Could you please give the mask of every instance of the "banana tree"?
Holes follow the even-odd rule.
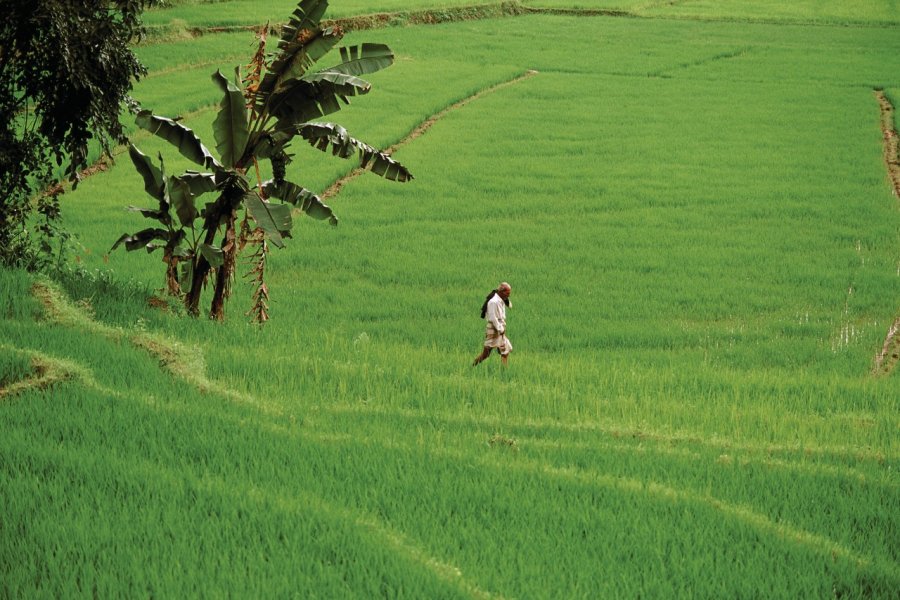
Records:
[[[175,120],[141,110],[135,119],[138,126],[168,141],[183,155],[203,169],[167,176],[161,154],[158,168],[152,159],[131,144],[129,155],[143,179],[145,191],[158,202],[154,208],[129,208],[158,223],[135,233],[122,235],[112,247],[124,246],[126,250],[162,251],[168,292],[182,297],[188,313],[198,317],[202,291],[211,277],[215,282],[209,317],[222,321],[239,250],[249,244],[257,244],[251,273],[257,283],[253,312],[256,320],[266,321],[268,291],[262,278],[268,243],[280,248],[290,236],[293,213],[297,210],[315,219],[338,223],[333,211],[313,192],[285,179],[289,144],[298,136],[319,150],[347,159],[357,157],[360,167],[392,181],[405,182],[413,178],[407,169],[384,152],[354,138],[338,124],[312,121],[338,111],[351,97],[369,93],[371,85],[360,77],[392,65],[394,55],[386,45],[369,43],[338,48],[340,59],[332,67],[313,69],[344,37],[341,28],[320,26],[328,0],[301,0],[282,30],[275,54],[267,55],[265,29],[260,34],[259,48],[243,78],[238,67],[232,80],[218,71],[211,78],[223,94],[213,126],[218,158],[211,153],[192,130]],[[259,162],[269,160],[273,177],[266,181],[252,181],[249,175],[259,174]]]

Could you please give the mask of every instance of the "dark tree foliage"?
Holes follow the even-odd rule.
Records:
[[[125,141],[119,114],[135,80],[147,73],[128,45],[142,33],[141,16],[143,10],[158,0],[0,0],[0,168],[0,264],[26,264],[33,248],[28,235],[27,218],[35,208],[43,214],[45,232],[49,231],[48,224],[58,214],[57,193],[46,194],[35,204],[34,197],[53,180],[54,165],[65,165],[66,176],[76,185],[79,172],[86,167],[89,140],[95,140],[99,147],[108,152],[112,144]]]

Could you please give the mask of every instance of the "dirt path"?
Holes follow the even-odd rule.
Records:
[[[891,182],[894,196],[900,201],[900,138],[894,124],[894,108],[890,101],[882,90],[875,90],[875,96],[880,105],[881,125],[884,142],[884,159],[888,175]],[[874,375],[889,375],[900,361],[900,315],[890,327],[882,348],[875,358]]]
[[[532,77],[539,73],[534,70],[528,70],[512,79],[494,85],[481,90],[449,106],[434,114],[422,122],[401,140],[384,151],[389,156],[402,147],[410,143],[422,135],[438,121],[452,111],[456,110],[483,96],[494,92]],[[334,197],[339,193],[343,186],[363,173],[365,169],[357,168],[352,171],[329,186],[321,195],[323,199]]]
[[[884,159],[895,197],[900,201],[900,138],[894,124],[894,107],[882,90],[875,90],[875,96],[880,105],[881,119],[881,124],[884,142]]]

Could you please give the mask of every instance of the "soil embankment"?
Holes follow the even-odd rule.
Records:
[[[894,107],[886,95],[882,90],[876,90],[875,95],[880,105],[881,119],[881,125],[884,143],[884,159],[889,178],[892,185],[894,195],[900,203],[900,136],[896,130],[894,116]],[[891,373],[900,360],[900,315],[890,327],[882,348],[875,358],[874,375],[886,375]]]

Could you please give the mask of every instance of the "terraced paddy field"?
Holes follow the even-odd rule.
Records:
[[[397,24],[349,33],[345,43],[386,42],[397,55],[394,66],[371,77],[375,89],[332,117],[361,139],[392,150],[417,178],[401,185],[365,175],[349,177],[352,165],[295,144],[287,176],[328,197],[341,224],[300,221],[287,245],[269,255],[270,322],[261,328],[246,322],[250,290],[238,281],[225,324],[190,319],[157,300],[164,275],[158,256],[108,251],[120,234],[143,226],[127,205],[150,205],[126,154],[64,196],[64,222],[77,236],[74,267],[53,279],[0,270],[0,596],[480,597],[638,597],[895,598],[900,585],[900,374],[894,372],[892,327],[900,314],[900,206],[886,160],[897,118],[881,111],[900,100],[900,16],[891,2],[528,2],[475,19],[463,3],[334,2],[327,16],[343,19],[375,12],[432,10],[434,25]],[[209,30],[286,17],[292,3],[185,3],[147,15],[148,24],[169,32],[137,50],[150,71],[134,95],[158,114],[177,116],[208,141],[220,96],[209,75],[247,63],[256,46],[252,32]],[[508,325],[515,349],[505,370],[496,357],[471,369],[482,338],[481,301],[501,279],[514,287]],[[163,152],[170,172],[189,167],[163,143],[136,130],[132,140],[150,157]]]

